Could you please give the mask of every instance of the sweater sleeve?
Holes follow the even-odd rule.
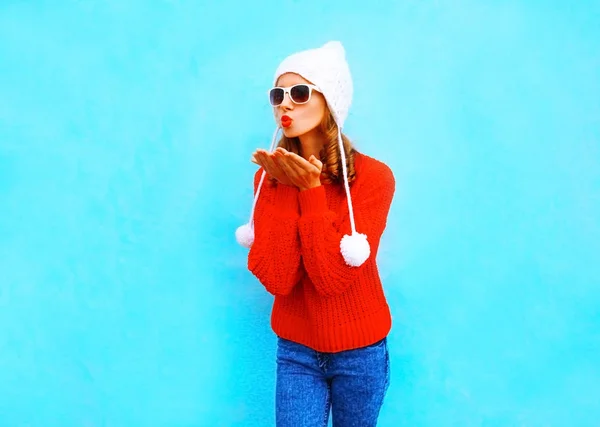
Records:
[[[299,197],[301,216],[299,223],[303,263],[308,275],[318,292],[326,297],[342,293],[355,282],[357,277],[369,263],[374,263],[381,237],[386,226],[388,215],[395,190],[395,180],[391,169],[381,162],[377,167],[365,172],[366,176],[361,177],[360,187],[351,192],[356,229],[358,233],[366,234],[371,250],[370,258],[358,267],[347,266],[340,251],[340,243],[343,236],[352,232],[347,206],[340,215],[328,209],[326,194],[323,185],[300,192]],[[344,196],[344,204],[348,202]]]
[[[279,184],[274,187],[265,176],[254,214],[254,241],[250,249],[248,257],[248,268],[263,285],[268,292],[274,295],[287,295],[300,280],[304,272],[301,260],[300,241],[298,233],[299,208],[298,201],[298,188]],[[254,181],[254,193],[255,195],[262,172],[262,168],[257,171]]]

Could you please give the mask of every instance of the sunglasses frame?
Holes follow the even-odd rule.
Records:
[[[276,107],[281,105],[285,99],[286,93],[294,104],[301,105],[308,103],[311,99],[313,90],[320,92],[322,91],[316,86],[311,84],[303,83],[299,83],[301,84],[296,84],[286,88],[286,87],[275,86],[268,90],[267,94],[269,98],[269,102],[271,106]],[[305,86],[309,88],[309,92],[307,101],[303,102],[296,102],[291,95],[291,90],[298,86]],[[284,91],[282,103],[277,104],[273,104],[271,101],[271,92],[275,89],[280,89]]]

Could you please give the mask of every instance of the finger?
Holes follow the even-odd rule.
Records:
[[[313,155],[310,157],[309,162],[319,169],[320,170],[322,170],[323,163]]]
[[[263,161],[264,162],[270,157],[270,153],[266,150],[262,149],[257,149],[257,151],[255,153],[255,157],[258,159]]]
[[[309,164],[308,161],[299,155],[295,153],[291,152],[287,152],[286,155],[289,159],[300,165],[304,165]]]
[[[272,175],[272,171],[267,161],[267,156],[263,153],[258,153],[256,157],[261,167],[270,175]]]
[[[280,169],[275,162],[272,156],[271,155],[263,154],[264,164],[268,172],[271,176],[276,177],[280,175]]]
[[[264,169],[264,166],[261,158],[260,155],[256,154],[254,154],[251,159],[251,161],[255,163]]]
[[[256,161],[260,164],[264,163],[264,158],[263,154],[259,151],[257,150],[254,154],[253,156]]]
[[[304,172],[297,170],[297,167],[282,155],[278,154],[276,157],[276,161],[280,168],[281,173],[285,175],[292,185],[299,187],[302,185],[304,179],[302,174],[306,172]]]
[[[291,176],[295,175],[295,171],[291,168],[289,163],[285,157],[280,153],[276,153],[274,157],[277,164],[280,168],[286,175]]]
[[[282,160],[286,162],[286,164],[291,164],[287,156],[292,153],[282,147],[278,147],[276,151],[274,152],[274,156],[278,157]]]
[[[300,156],[294,153],[289,152],[286,156],[288,158],[297,166],[307,171],[308,172],[317,172],[318,168],[317,167]]]
[[[263,150],[262,150],[257,153],[257,158],[264,163],[266,163],[268,160],[270,156],[269,153]]]
[[[280,161],[284,166],[287,174],[290,176],[298,177],[303,175],[307,173],[307,171],[301,167],[291,159],[287,156],[282,156]]]
[[[266,152],[264,153],[263,154],[263,159],[266,165],[271,169],[273,169],[275,166],[272,155]]]

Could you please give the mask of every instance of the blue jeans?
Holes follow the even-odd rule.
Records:
[[[387,338],[366,347],[335,353],[327,353],[319,352],[300,344],[278,337],[276,395],[276,427],[326,427],[331,409],[333,427],[347,427],[354,426],[365,427],[376,426],[379,413],[389,385],[390,369]]]

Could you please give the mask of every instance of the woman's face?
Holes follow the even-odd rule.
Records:
[[[285,94],[283,101],[280,105],[274,107],[274,116],[278,125],[282,127],[284,135],[289,138],[299,137],[313,130],[318,127],[323,119],[326,109],[326,102],[324,97],[320,92],[313,90],[309,102],[302,104],[295,104],[290,98],[289,92]],[[312,84],[296,73],[285,73],[278,78],[276,86],[287,88],[297,84]],[[288,116],[291,120],[287,122],[284,118],[282,125],[282,117]]]

